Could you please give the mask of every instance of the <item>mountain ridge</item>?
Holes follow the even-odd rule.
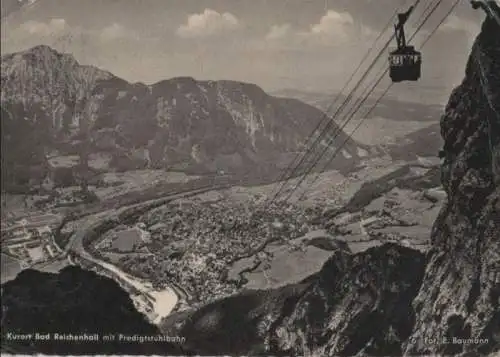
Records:
[[[22,161],[15,157],[5,161],[26,162],[31,159],[34,164],[44,164],[43,151],[58,151],[62,156],[82,151],[99,152],[111,153],[113,158],[110,164],[113,169],[124,170],[139,168],[203,167],[205,171],[232,171],[248,167],[264,166],[271,171],[290,162],[290,154],[305,150],[304,143],[324,115],[320,110],[294,99],[273,97],[254,84],[226,80],[218,81],[198,81],[190,77],[176,77],[148,85],[141,83],[130,83],[96,67],[80,65],[72,55],[61,54],[44,44],[22,52],[2,56],[2,114],[7,120],[3,123],[2,134],[13,145],[28,131],[36,137],[27,145],[34,154]],[[358,148],[366,148],[340,132],[337,139],[339,143],[346,141],[345,149],[348,154],[338,156],[337,165],[355,165],[360,156]],[[18,123],[20,118],[26,118],[26,125]]]

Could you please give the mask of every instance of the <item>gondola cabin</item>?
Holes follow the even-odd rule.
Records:
[[[413,46],[406,46],[406,47],[397,49],[391,52],[389,56],[390,73],[390,77],[393,82],[412,81],[417,81],[421,75],[421,71],[422,57],[420,52],[415,50]]]
[[[407,45],[404,26],[413,10],[415,6],[411,6],[407,12],[398,14],[398,23],[394,25],[395,31],[395,36],[397,44],[397,49],[389,53],[389,63],[390,77],[393,82],[412,81],[417,81],[421,75],[421,70],[422,58],[421,53],[415,50],[414,46]]]

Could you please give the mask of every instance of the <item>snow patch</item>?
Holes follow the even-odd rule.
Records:
[[[185,93],[185,98],[188,99],[189,102],[191,107],[193,108],[192,111],[192,112],[196,110],[195,108],[198,107],[199,102],[198,101],[196,98],[196,96],[191,93],[187,93],[186,95]]]
[[[201,150],[200,146],[196,144],[197,145],[193,145],[191,151],[191,156],[197,163],[201,163],[203,161],[201,155]]]

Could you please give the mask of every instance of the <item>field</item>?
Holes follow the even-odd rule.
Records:
[[[68,266],[71,265],[68,259],[66,258],[61,258],[55,260],[48,263],[40,263],[33,266],[32,268],[43,272],[56,273]]]
[[[197,176],[189,176],[183,173],[177,172],[169,172],[162,170],[137,170],[135,171],[129,171],[121,173],[107,173],[103,174],[104,187],[95,188],[95,192],[100,199],[103,200],[109,199],[132,191],[141,191],[158,185],[172,183],[182,183],[197,179]]]
[[[395,242],[421,250],[427,250],[431,230],[445,196],[444,192],[439,188],[439,170],[412,166],[404,162],[373,161],[368,163],[366,167],[346,177],[332,171],[323,173],[315,185],[308,187],[309,193],[301,204],[321,202],[325,214],[320,223],[329,227],[327,234],[319,232],[318,241],[324,238],[324,243],[334,238],[347,243],[351,252],[356,253],[387,242]],[[232,265],[229,276],[233,278],[243,275],[247,281],[244,288],[261,289],[298,281],[319,270],[332,252],[325,248],[328,244],[319,244],[314,247],[307,245],[301,249],[293,250],[287,245],[269,247],[265,250],[272,255],[266,266],[255,264],[255,255],[236,262]],[[330,210],[335,211],[334,218],[329,218]],[[293,241],[297,242],[306,239],[307,235]],[[237,197],[242,197],[239,189]]]
[[[255,257],[242,259],[234,263],[229,272],[229,279],[238,279],[240,274],[244,276],[248,281],[244,288],[255,289],[267,289],[298,282],[319,271],[328,258],[334,253],[332,252],[312,246],[307,246],[300,250],[293,250],[289,245],[270,245],[266,251],[272,255],[272,258],[267,266],[262,264],[252,271],[247,273],[242,274],[242,271],[251,269],[254,264]]]
[[[112,238],[111,244],[111,248],[114,252],[116,250],[123,253],[128,252],[137,252],[139,245],[145,243],[141,236],[141,232],[138,228],[134,227],[132,228],[123,230],[116,232],[116,236]]]
[[[358,191],[364,183],[384,176],[405,165],[407,162],[393,162],[389,157],[366,160],[355,172],[348,175],[344,175],[335,170],[326,171],[318,175],[314,174],[308,176],[298,188],[294,190],[300,178],[289,179],[283,188],[277,202],[287,199],[295,205],[303,207],[326,207],[331,208],[340,206],[348,202]],[[253,186],[236,185],[229,189],[208,192],[197,196],[193,199],[198,202],[215,202],[225,200],[240,204],[261,204],[271,197],[282,187],[282,182]],[[194,200],[190,198],[188,201]]]

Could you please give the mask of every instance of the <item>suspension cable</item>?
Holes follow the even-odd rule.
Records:
[[[377,80],[378,77],[383,78],[388,70],[384,71],[385,65],[378,74],[365,90],[362,94],[357,100],[351,110],[344,116],[344,120],[347,117],[346,121],[342,125],[338,126],[336,132],[329,142],[328,141],[327,147],[331,146],[338,136],[354,116],[365,101],[363,98],[370,96],[371,92],[369,88],[375,89],[376,85],[372,86]],[[410,38],[409,41],[411,41],[419,30],[437,8],[439,4],[435,4],[433,8],[433,2],[431,1],[426,7],[417,21],[417,23],[424,18],[424,19],[420,26]],[[321,170],[316,173],[316,177],[313,179],[312,184],[313,184],[317,181],[318,177],[326,168],[326,166]],[[315,164],[319,162],[321,158],[318,158],[310,169],[309,172],[311,171]],[[322,152],[320,156],[324,155],[328,149],[327,149]],[[338,152],[334,151],[334,155]]]
[[[319,130],[322,125],[328,121],[328,114],[335,105],[339,100],[342,94],[347,88],[361,68],[364,63],[368,58],[374,47],[371,47],[366,53],[356,68],[335,98],[329,105],[321,117],[316,126],[306,140],[304,144],[307,148],[308,144]],[[293,176],[294,171],[287,173],[293,166],[295,170],[301,163],[299,159],[302,155],[298,153],[290,165],[283,171],[277,182],[280,182],[287,178]],[[397,15],[398,9],[396,9],[394,13],[377,37],[374,41],[374,44],[378,42],[382,36],[392,23],[392,19]],[[310,148],[317,144],[317,139],[311,144]]]
[[[309,142],[326,122],[326,125],[310,146],[307,148],[305,153],[297,155],[294,160],[283,172],[277,181],[280,183],[278,191],[272,195],[271,203],[279,196],[287,182],[285,181],[296,175],[300,167],[304,162],[312,151],[321,140],[331,125],[333,118],[329,118],[328,114],[332,108],[339,100],[341,96],[347,88],[368,58],[374,49],[376,44],[391,25],[393,18],[397,15],[399,8],[394,11],[394,13],[377,37],[356,68],[335,98],[330,104],[320,119],[320,120],[307,139]]]
[[[327,162],[323,169],[329,165],[336,155],[351,138],[354,133],[360,126],[364,121],[367,115],[371,112],[386,93],[392,87],[393,83],[391,83],[388,88],[384,91],[383,95],[378,99],[365,116],[342,144],[333,154],[332,156]],[[423,48],[441,25],[448,17],[458,4],[460,0],[455,0],[455,2],[450,9],[439,23],[428,36],[421,46]],[[426,15],[423,21],[417,28],[411,37],[410,41],[413,39],[437,8],[441,4],[442,0],[439,0],[432,8],[431,12]],[[364,103],[368,97],[383,78],[388,71],[388,69],[386,69],[383,74],[372,88],[369,93],[359,104],[355,111],[347,120],[343,127],[351,120],[354,115]],[[300,181],[297,184],[294,189],[289,194],[286,199],[287,200],[292,197],[293,193],[300,185],[302,183],[305,176],[304,175]],[[314,178],[313,184],[316,182],[322,170],[320,170],[318,175]],[[314,162],[315,166],[321,157]],[[323,155],[326,151],[324,149]]]
[[[351,100],[354,93],[360,86],[378,61],[394,38],[396,34],[392,34],[391,38],[387,41],[383,47],[378,53],[375,58],[370,65],[365,71],[354,87],[341,105],[336,111],[333,115],[329,122],[320,135],[316,140],[316,142],[320,141],[328,132],[328,131],[335,123],[335,119],[342,111],[345,107]],[[272,198],[269,203],[269,205],[273,203],[277,198],[282,191],[287,182],[286,181],[282,183],[281,187],[278,191]],[[305,159],[305,154],[302,159],[297,166],[296,169],[302,164]],[[419,4],[421,0],[416,0],[414,4],[414,8]],[[307,151],[306,154],[308,154],[310,150]],[[373,48],[375,44],[371,47]]]

